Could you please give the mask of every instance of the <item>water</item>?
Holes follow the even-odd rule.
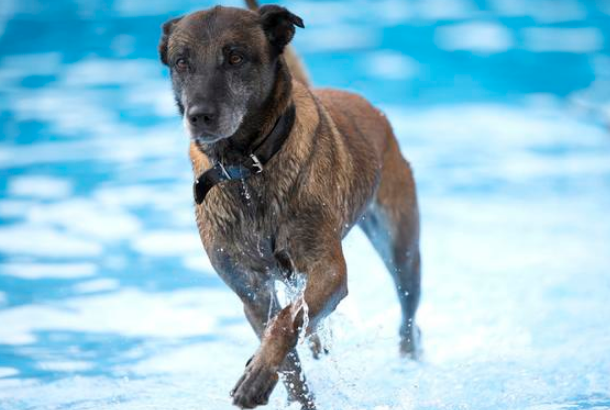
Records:
[[[398,359],[398,306],[389,276],[363,235],[356,229],[345,242],[351,293],[323,328],[330,355],[314,362],[305,343],[298,347],[321,409],[351,410],[450,409],[572,410],[610,408],[610,217],[610,136],[608,129],[610,90],[610,9],[607,2],[430,0],[425,2],[382,1],[376,2],[289,2],[288,6],[303,17],[308,29],[298,31],[295,43],[317,85],[354,89],[385,109],[416,172],[422,212],[423,296],[419,319],[426,354],[420,364]],[[0,8],[0,410],[16,409],[231,409],[229,393],[257,345],[237,299],[215,275],[203,253],[194,225],[187,143],[170,94],[167,74],[155,56],[160,24],[167,19],[212,3],[204,1],[163,1],[3,0]],[[268,408],[286,409],[284,388],[278,387]]]

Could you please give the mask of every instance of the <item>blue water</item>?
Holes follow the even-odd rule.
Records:
[[[423,298],[418,320],[423,330],[425,354],[420,364],[398,359],[398,304],[383,264],[357,229],[345,241],[351,293],[321,329],[331,354],[319,361],[312,360],[305,345],[299,347],[321,409],[360,410],[435,409],[484,409],[539,410],[610,409],[610,23],[610,4],[605,1],[430,0],[422,1],[373,1],[292,1],[284,4],[304,18],[307,28],[298,32],[294,42],[316,85],[346,88],[361,93],[389,113],[404,152],[415,169],[422,214]],[[210,1],[163,0],[1,0],[0,13],[0,409],[122,409],[231,409],[229,392],[257,344],[237,298],[217,278],[203,252],[194,224],[187,142],[173,104],[166,72],[155,55],[160,25],[170,17],[211,5]],[[283,387],[277,387],[268,408],[287,409]]]

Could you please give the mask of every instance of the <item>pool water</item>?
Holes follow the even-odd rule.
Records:
[[[424,358],[418,363],[398,358],[399,309],[389,275],[361,232],[355,229],[345,241],[351,293],[320,330],[331,354],[313,361],[305,344],[298,346],[321,410],[476,409],[547,410],[610,409],[610,40],[610,5],[604,1],[423,0],[419,1],[292,1],[283,3],[304,19],[307,29],[298,31],[294,42],[316,84],[358,91],[385,110],[415,171],[422,214],[423,297],[418,319],[423,332]],[[168,18],[214,4],[208,1],[163,0],[1,0],[0,11],[0,409],[122,409],[232,409],[229,393],[257,345],[238,300],[215,275],[202,249],[195,226],[187,145],[172,99],[167,73],[155,55],[161,24]],[[283,387],[277,387],[268,407],[272,409],[298,409],[286,403]]]

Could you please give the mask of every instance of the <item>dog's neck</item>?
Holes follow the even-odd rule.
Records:
[[[292,87],[291,83],[292,77],[284,61],[281,57],[277,62],[275,82],[271,92],[261,107],[248,113],[238,131],[232,136],[212,144],[202,144],[197,147],[214,163],[221,162],[225,164],[238,163],[266,138],[277,123],[279,119],[287,110],[291,102]]]

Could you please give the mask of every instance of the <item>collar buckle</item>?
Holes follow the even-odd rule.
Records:
[[[226,179],[231,180],[232,178],[231,176],[224,166],[220,160],[218,163],[219,167],[223,174]]]
[[[250,154],[250,157],[253,163],[252,168],[253,168],[253,172],[254,174],[258,174],[262,172],[263,170],[263,166],[258,157],[254,154]]]

